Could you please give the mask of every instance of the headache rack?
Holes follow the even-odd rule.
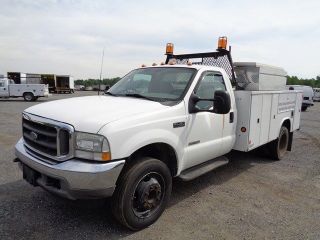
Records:
[[[192,62],[192,64],[199,65],[214,66],[219,67],[224,69],[229,77],[231,82],[233,86],[236,86],[236,82],[232,59],[231,54],[231,46],[229,46],[229,50],[226,49],[227,42],[226,37],[220,37],[218,43],[218,49],[214,52],[197,53],[187,54],[178,54],[180,55],[173,54],[173,44],[168,42],[167,46],[166,53],[167,58],[165,63],[168,64],[171,59],[175,59],[177,64],[188,64],[188,62]]]

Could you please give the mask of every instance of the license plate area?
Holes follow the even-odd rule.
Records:
[[[40,173],[37,172],[24,164],[23,163],[22,169],[23,167],[23,178],[29,183],[34,186],[38,186],[37,181],[37,180],[40,176]]]

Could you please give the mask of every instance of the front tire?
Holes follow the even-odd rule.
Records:
[[[170,198],[172,187],[172,179],[170,171],[165,163],[157,159],[149,158],[143,158],[126,167],[121,175],[112,199],[112,213],[119,222],[132,230],[137,230],[145,228],[155,222],[161,215],[165,209]]]
[[[269,148],[271,153],[271,157],[276,160],[281,160],[285,154],[287,150],[289,142],[289,131],[287,127],[283,126],[282,126],[279,133],[279,137],[275,140],[273,141],[269,144]]]

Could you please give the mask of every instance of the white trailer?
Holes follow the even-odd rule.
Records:
[[[55,92],[60,93],[73,93],[74,91],[74,80],[72,76],[68,75],[57,75],[55,76],[56,82]]]
[[[42,84],[41,78],[41,74],[27,73],[26,76],[26,83],[29,84]]]
[[[34,101],[38,99],[40,97],[48,97],[49,95],[48,85],[40,84],[14,84],[12,80],[5,79],[1,79],[0,82],[0,98],[4,98],[15,97],[13,98],[19,97],[23,97],[25,101]]]

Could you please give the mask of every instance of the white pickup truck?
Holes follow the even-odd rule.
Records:
[[[130,72],[102,96],[89,96],[49,102],[31,107],[25,110],[22,118],[23,136],[15,146],[16,161],[20,163],[24,179],[35,186],[39,186],[55,194],[71,199],[112,197],[112,211],[118,221],[133,230],[144,228],[157,220],[165,209],[170,197],[173,177],[178,177],[184,180],[191,180],[220,166],[227,164],[228,160],[225,155],[233,149],[247,152],[261,146],[266,147],[273,159],[281,159],[287,150],[291,150],[294,130],[299,129],[301,101],[301,91],[263,90],[271,87],[273,81],[278,85],[277,79],[285,84],[285,74],[280,75],[282,69],[269,67],[278,71],[274,76],[264,73],[261,69],[267,67],[250,63],[237,64],[239,73],[245,72],[246,65],[250,71],[245,74],[249,75],[257,69],[261,83],[257,83],[258,90],[240,90],[236,83],[230,51],[220,46],[216,52],[194,54],[174,55],[172,51],[172,45],[168,45],[166,64],[160,66],[142,67]],[[195,59],[194,65],[190,62]]]
[[[49,95],[48,85],[40,84],[15,84],[8,79],[0,79],[0,98],[7,98],[11,97],[15,98],[19,97],[23,97],[25,101],[34,101],[38,99],[40,97],[48,97]]]

